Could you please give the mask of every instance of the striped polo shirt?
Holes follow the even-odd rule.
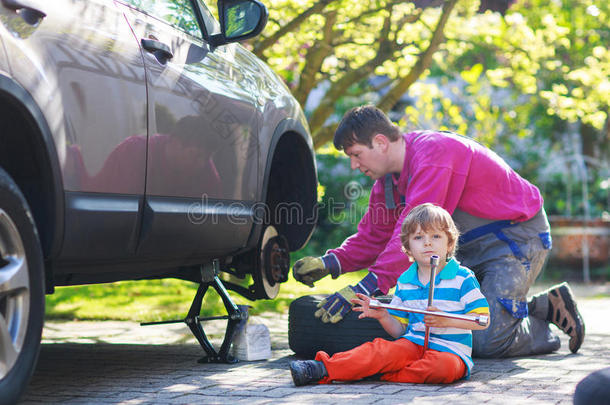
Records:
[[[433,305],[442,311],[457,314],[489,314],[489,304],[481,292],[479,283],[471,270],[461,266],[455,259],[451,259],[436,276],[434,294]],[[469,378],[473,364],[472,357],[472,335],[471,330],[456,328],[444,328],[430,327],[429,348],[434,350],[453,353],[461,357],[468,369],[465,377]],[[418,280],[418,263],[413,263],[398,279],[394,296],[391,305],[420,309],[426,309],[428,304],[429,282],[425,286]],[[390,314],[407,326],[403,337],[419,345],[424,346],[425,329],[424,314],[390,310]]]

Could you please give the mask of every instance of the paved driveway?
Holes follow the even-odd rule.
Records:
[[[400,403],[447,404],[571,404],[575,385],[590,372],[610,365],[610,324],[607,320],[607,312],[610,307],[610,286],[574,290],[579,296],[579,307],[586,323],[587,338],[577,355],[569,353],[566,338],[562,336],[562,349],[551,355],[500,360],[475,359],[475,368],[470,380],[450,385],[423,385],[364,382],[294,388],[288,368],[289,362],[295,358],[287,343],[287,316],[264,316],[254,318],[270,327],[272,338],[272,357],[269,361],[241,362],[233,365],[196,363],[203,352],[183,325],[170,325],[141,327],[135,322],[47,322],[44,333],[44,341],[37,370],[22,403],[51,403],[74,404],[90,403],[135,404],[241,404],[325,403],[374,404],[396,404]],[[221,338],[222,323],[207,326],[213,337]],[[601,292],[602,298],[594,296]]]

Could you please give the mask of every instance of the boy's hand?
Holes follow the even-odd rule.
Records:
[[[452,319],[448,318],[431,315],[425,315],[424,318],[425,325],[431,327],[438,327],[442,328],[447,327],[451,327],[454,323]],[[441,311],[438,307],[430,306],[426,309],[429,311]]]
[[[357,293],[355,298],[350,301],[356,305],[351,309],[356,312],[362,312],[358,318],[361,319],[366,318],[370,318],[379,319],[387,315],[387,310],[382,308],[374,309],[369,306],[371,298],[363,294]]]

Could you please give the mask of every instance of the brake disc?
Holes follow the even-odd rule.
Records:
[[[286,238],[278,234],[277,230],[272,226],[267,226],[263,234],[260,247],[260,264],[254,275],[255,286],[257,294],[263,298],[271,299],[276,297],[279,292],[280,284],[288,279],[289,266],[290,262],[288,244]]]
[[[263,249],[263,267],[265,271],[267,280],[272,286],[278,283],[282,283],[288,281],[288,275],[290,260],[288,248],[288,243],[285,237],[280,234],[269,239]]]

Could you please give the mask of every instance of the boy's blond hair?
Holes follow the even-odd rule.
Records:
[[[457,243],[459,236],[459,232],[453,220],[448,212],[443,208],[431,203],[424,203],[413,208],[406,217],[401,227],[401,232],[400,237],[404,252],[409,252],[409,236],[417,231],[418,225],[426,232],[433,228],[443,231],[447,234],[449,245],[453,247],[448,253],[448,258],[454,255],[457,248]]]

